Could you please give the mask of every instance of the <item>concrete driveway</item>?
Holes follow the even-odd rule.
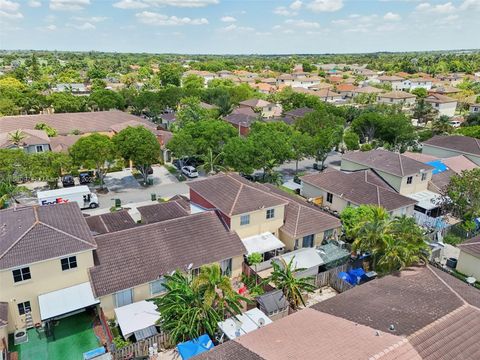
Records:
[[[105,176],[104,181],[105,185],[110,192],[120,193],[121,192],[127,191],[130,189],[138,189],[142,187],[129,169],[124,169],[124,170],[116,172],[109,173]]]
[[[295,174],[296,161],[289,161],[274,169],[278,171],[284,176],[284,180],[289,180],[293,178]],[[342,154],[335,151],[331,151],[325,161],[325,165],[332,168],[340,169],[341,158]],[[310,172],[317,171],[313,169],[313,165],[315,162],[315,158],[308,158],[300,161],[298,165],[298,172]]]

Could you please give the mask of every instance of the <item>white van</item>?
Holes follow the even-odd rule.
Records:
[[[76,186],[72,187],[43,191],[39,191],[37,194],[38,201],[40,205],[47,205],[71,202],[77,202],[81,209],[90,208],[97,208],[99,204],[98,198],[96,194],[91,192],[88,186]]]

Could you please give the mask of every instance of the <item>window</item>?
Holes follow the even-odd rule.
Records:
[[[248,214],[246,215],[241,215],[240,220],[240,225],[248,225],[250,222],[250,215]]]
[[[133,291],[132,289],[128,289],[115,293],[115,301],[116,307],[119,307],[127,305],[132,303],[133,301]]]
[[[274,209],[268,209],[266,212],[266,219],[270,219],[274,218],[275,214]]]
[[[150,282],[150,289],[151,295],[155,295],[160,294],[166,291],[166,289],[164,285],[165,283],[165,278],[163,277],[158,278],[160,279]]]
[[[31,279],[31,275],[29,267],[24,267],[26,268],[17,269],[12,271],[14,280],[15,283]]]
[[[62,271],[68,270],[70,269],[77,268],[77,263],[76,256],[73,256],[69,257],[61,259],[61,265]]]
[[[43,152],[43,146],[42,145],[38,145],[37,144],[36,149],[37,154],[39,152]]]
[[[230,258],[231,259],[227,259],[220,262],[220,267],[222,271],[222,275],[229,276],[231,275],[232,271],[232,259]]]
[[[407,184],[412,184],[413,178],[414,177],[411,176],[407,177]]]
[[[326,202],[331,203],[333,202],[333,194],[331,193],[327,193]]]
[[[24,315],[26,313],[31,311],[31,308],[30,301],[26,301],[24,302],[16,304],[18,305],[19,316],[20,315]]]
[[[333,233],[334,233],[333,229],[329,229],[324,231],[324,240],[329,240],[333,238]]]
[[[421,180],[424,181],[427,179],[427,174],[426,173],[422,173],[422,175]]]
[[[294,250],[297,250],[299,246],[299,239],[295,239]]]
[[[312,234],[313,235],[304,236],[303,239],[302,246],[303,248],[310,247],[310,248],[314,246],[314,235]]]

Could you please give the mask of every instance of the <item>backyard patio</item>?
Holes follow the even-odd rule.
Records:
[[[83,312],[56,321],[54,328],[54,337],[47,338],[44,333],[40,333],[35,329],[28,329],[28,342],[17,345],[13,345],[13,336],[10,337],[10,351],[17,352],[20,360],[46,360],[51,359],[74,360],[82,359],[83,353],[98,347],[102,345],[95,334],[93,326],[95,317],[91,313]]]

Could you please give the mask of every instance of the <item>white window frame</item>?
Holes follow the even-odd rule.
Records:
[[[150,282],[150,292],[151,296],[154,296],[162,294],[166,292],[166,289],[164,285],[166,281],[165,276],[164,278],[163,276],[158,279],[154,281]],[[156,292],[154,292],[154,287],[158,285],[156,284],[160,284],[159,286],[161,290]]]
[[[76,256],[74,255],[75,256],[71,256],[64,258],[60,259],[62,271],[66,271],[78,268],[78,264]],[[66,265],[68,266],[65,270],[63,267],[63,261],[66,261]],[[73,263],[76,266],[72,266]]]
[[[427,173],[422,173],[421,181],[422,180],[423,181],[427,180]]]
[[[14,283],[20,283],[26,281],[31,280],[32,277],[30,267],[28,266],[25,267],[12,270],[12,274]],[[16,271],[20,271],[20,274],[21,280],[17,281],[15,280],[15,276],[14,272]],[[29,278],[26,279],[24,278],[26,273],[28,273],[29,277]],[[27,271],[24,271],[25,270]]]
[[[410,185],[411,184],[413,183],[413,176],[408,176],[407,179],[406,183]]]
[[[245,214],[240,216],[240,225],[242,226],[249,225],[250,223],[250,214]]]
[[[219,264],[223,275],[230,277],[232,273],[233,267],[233,263],[232,258],[230,258],[228,259],[222,260]]]
[[[332,204],[333,202],[333,194],[328,192],[327,191],[326,198],[326,202]],[[330,197],[330,201],[329,199]]]
[[[275,218],[275,209],[273,208],[269,209],[267,209],[266,212],[266,219],[271,219]]]
[[[17,309],[20,316],[22,316],[26,314],[27,312],[31,312],[31,302],[28,300],[26,300],[26,301],[18,303],[17,304]],[[20,308],[24,309],[23,310],[23,314],[21,313]],[[28,306],[27,304],[28,302]]]
[[[133,288],[129,288],[121,291],[116,292],[114,295],[115,305],[117,308],[120,307],[128,305],[132,303],[133,303],[134,298],[133,295]],[[130,302],[119,304],[118,297],[121,293],[123,297],[128,291],[130,294]],[[123,300],[122,301],[123,303]]]

